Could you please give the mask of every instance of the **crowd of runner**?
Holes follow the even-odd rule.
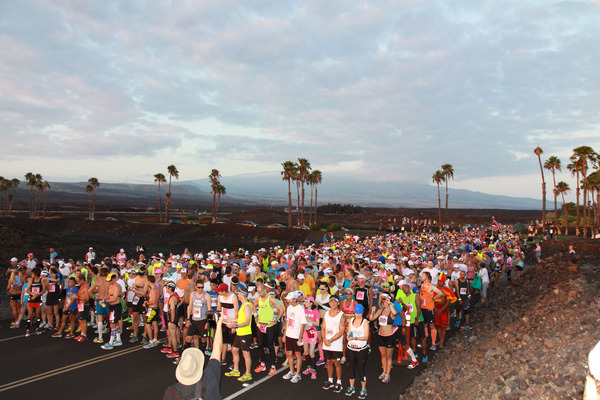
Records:
[[[182,350],[194,346],[210,355],[216,321],[222,314],[224,322],[222,360],[224,366],[227,350],[232,352],[232,365],[225,375],[246,383],[261,374],[274,375],[281,364],[290,369],[282,378],[296,384],[304,377],[313,380],[327,376],[322,389],[343,392],[342,368],[347,368],[349,378],[345,394],[363,399],[367,397],[366,364],[374,346],[379,349],[381,370],[379,380],[385,384],[391,382],[393,365],[405,365],[410,369],[428,361],[428,355],[445,345],[446,332],[451,329],[470,330],[470,317],[474,304],[486,301],[489,291],[504,273],[509,280],[519,278],[524,264],[523,241],[518,235],[506,234],[489,235],[476,231],[466,232],[384,234],[363,238],[350,235],[318,245],[278,247],[251,252],[243,249],[214,251],[192,254],[187,248],[180,254],[147,254],[141,246],[131,257],[122,248],[116,255],[99,260],[91,247],[81,260],[60,258],[55,249],[50,249],[49,257],[41,262],[31,253],[24,261],[13,258],[7,271],[8,281],[7,289],[14,318],[11,329],[25,328],[26,337],[50,330],[55,338],[73,338],[80,343],[91,339],[106,351],[140,340],[145,349],[151,349],[164,342],[159,351],[177,364]],[[250,350],[258,351],[258,364],[253,369]]]

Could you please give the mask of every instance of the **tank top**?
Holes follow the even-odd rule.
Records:
[[[354,322],[355,318],[352,318],[350,325],[350,333],[351,337],[361,337],[365,336],[364,327],[364,318],[359,327],[354,327]],[[348,343],[347,348],[354,351],[359,351],[367,347],[367,340],[349,340]]]
[[[343,312],[339,312],[337,316],[333,317],[330,316],[330,310],[325,314],[324,319],[326,328],[325,335],[325,339],[329,340],[338,332],[341,318],[342,318]],[[323,344],[323,349],[330,351],[343,351],[343,335],[336,340],[332,342],[330,346]]]
[[[192,320],[197,321],[205,320],[207,312],[207,305],[204,293],[199,297],[194,290],[192,298]]]
[[[468,281],[466,280],[462,282],[459,279],[458,282],[458,286],[459,290],[458,297],[462,300],[467,298],[468,292]]]
[[[51,299],[57,299],[59,296],[59,284],[55,282],[49,282],[48,285],[48,293],[47,297]]]
[[[429,288],[431,285],[431,283],[427,283],[422,285],[420,290],[421,306],[424,309],[429,310],[433,310],[434,306],[433,299],[433,293],[429,293]]]
[[[350,302],[348,305],[345,299],[342,303],[341,309],[345,316],[350,317],[352,317],[354,314],[354,309],[353,302]]]
[[[274,310],[270,303],[271,295],[268,295],[264,300],[259,297],[258,302],[258,322],[264,324],[268,324],[272,322],[274,317]]]
[[[223,317],[231,319],[235,318],[234,311],[234,307],[232,299],[234,297],[230,295],[229,298],[225,299],[225,297],[221,297],[221,304]]]
[[[251,307],[250,303],[248,302],[247,302],[242,305],[238,311],[238,314],[237,319],[238,325],[240,325],[246,322],[246,316],[243,310],[247,307]],[[242,327],[237,329],[237,335],[240,336],[251,335],[252,331],[251,324],[247,325],[249,326]]]
[[[357,303],[363,305],[367,310],[369,305],[368,292],[369,289],[366,285],[363,289],[357,286],[355,289],[355,298],[357,302]]]
[[[323,310],[327,311],[330,310],[329,302],[330,298],[331,297],[329,293],[327,293],[325,299],[322,299],[321,294],[317,294],[315,301],[318,310]]]
[[[416,319],[417,310],[416,299],[416,294],[412,292],[408,295],[404,295],[404,297],[400,296],[402,301],[407,307],[410,314],[410,324],[414,324]],[[404,294],[403,291],[402,294]]]
[[[30,290],[32,294],[33,294],[29,300],[29,302],[41,302],[41,296],[38,294],[41,293],[42,288],[42,284],[41,279],[37,282],[36,282],[32,280],[32,282]]]
[[[374,304],[378,304],[379,302],[379,298],[380,294],[382,291],[381,287],[382,283],[382,281],[378,282],[380,283],[373,283],[371,289],[372,289],[373,303]]]

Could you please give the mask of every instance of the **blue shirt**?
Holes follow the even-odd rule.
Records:
[[[67,304],[71,301],[71,297],[72,298],[78,294],[78,287],[76,286],[75,285],[72,289],[69,285],[66,290],[67,295],[66,296],[66,304]],[[77,309],[77,301],[74,301],[72,305],[68,308],[68,311],[76,311]]]

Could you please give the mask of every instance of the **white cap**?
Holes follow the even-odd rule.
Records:
[[[298,279],[305,279],[305,275],[303,274],[299,274],[297,278]]]
[[[366,279],[366,276],[363,274],[359,274],[358,277],[358,279]]]
[[[120,252],[124,252],[124,249],[122,248],[121,247]]]
[[[9,261],[14,262],[18,262],[18,259],[15,257],[14,257]]]
[[[180,272],[183,274],[187,273],[187,269],[186,268],[182,268]]]
[[[409,285],[409,283],[408,283],[404,280],[402,280],[398,282],[398,286],[407,285]]]
[[[286,300],[297,299],[298,299],[299,295],[297,291],[293,291],[293,292],[288,293],[285,298]]]

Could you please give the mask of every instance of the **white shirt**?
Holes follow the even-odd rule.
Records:
[[[489,277],[488,272],[486,268],[481,268],[478,273],[483,284],[484,283],[488,283],[489,285]]]
[[[432,280],[431,282],[434,286],[438,284],[437,283],[439,277],[440,271],[438,268],[434,267],[432,268],[425,268],[424,267],[423,272],[429,272],[431,275]]]
[[[306,325],[307,321],[303,305],[299,304],[295,306],[288,305],[286,313],[286,337],[294,339],[299,339],[300,335],[301,325]]]

